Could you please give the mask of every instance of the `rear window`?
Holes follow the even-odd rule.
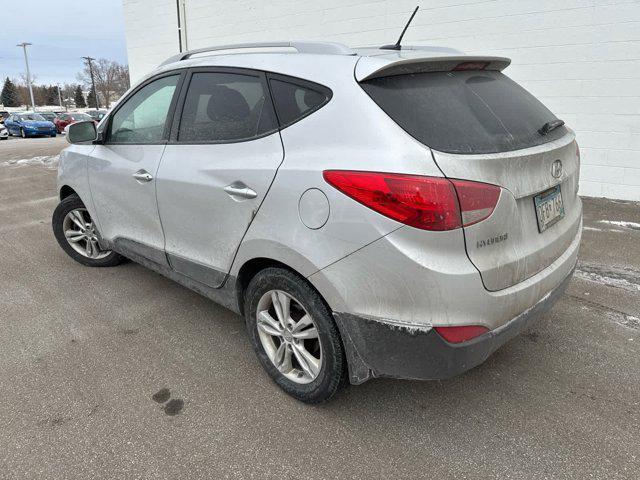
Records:
[[[527,91],[498,71],[453,71],[399,75],[372,79],[361,83],[364,90],[392,119],[417,140],[436,150],[451,153],[478,154],[503,152],[535,146],[560,138],[567,132],[565,127],[558,128],[545,135],[538,134],[538,130],[546,123],[556,119],[555,115]]]

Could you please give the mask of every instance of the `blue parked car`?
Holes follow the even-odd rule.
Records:
[[[17,113],[12,115],[7,119],[5,121],[5,125],[10,135],[19,135],[25,138],[31,136],[37,136],[42,135],[55,137],[57,132],[54,123],[46,120],[41,115],[33,113]]]

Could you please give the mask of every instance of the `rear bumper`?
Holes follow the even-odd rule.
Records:
[[[446,379],[460,374],[484,362],[492,353],[532,324],[544,313],[551,308],[565,291],[573,273],[574,266],[561,283],[531,307],[501,326],[473,340],[459,344],[451,344],[442,339],[431,327],[416,327],[343,313],[333,313],[341,332],[347,356],[351,384],[360,384],[372,378],[385,377],[428,380],[433,379]]]

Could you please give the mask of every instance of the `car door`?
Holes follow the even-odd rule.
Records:
[[[241,240],[266,194],[283,158],[283,149],[271,100],[264,73],[248,69],[191,69],[177,108],[170,141],[162,158],[157,177],[158,207],[165,235],[165,248],[169,262],[175,270],[211,287],[220,287],[229,269]]]
[[[19,133],[19,129],[20,128],[16,129],[16,124],[17,120],[16,115],[12,115],[5,121],[5,125],[10,135],[18,134]]]
[[[159,163],[167,141],[171,115],[182,76],[181,72],[172,72],[152,79],[144,83],[123,101],[110,117],[103,133],[103,142],[97,145],[88,164],[89,183],[102,238],[115,244],[124,253],[134,253],[160,264],[167,264],[164,252],[164,240],[156,203],[155,178]]]
[[[19,116],[21,115],[15,115],[14,118],[13,126],[13,130],[15,135],[20,135],[21,133],[21,129],[23,125],[24,120]]]
[[[57,118],[56,125],[58,129],[61,133],[63,132],[65,127],[66,127],[69,116],[68,114],[62,114]]]

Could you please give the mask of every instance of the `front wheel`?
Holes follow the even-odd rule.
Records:
[[[250,338],[259,360],[266,371],[283,390],[295,398],[306,403],[319,403],[329,400],[346,381],[346,360],[339,332],[330,311],[318,293],[301,277],[290,271],[279,268],[268,268],[259,272],[250,282],[245,293],[245,317]]]
[[[22,127],[20,130],[20,135],[22,138],[26,138],[26,134],[24,129]]]
[[[89,213],[80,198],[75,194],[67,197],[59,203],[53,213],[52,224],[54,234],[61,248],[72,258],[83,265],[95,267],[107,267],[121,264],[124,258],[117,253],[110,250],[105,250],[100,247],[98,240],[98,233]]]

